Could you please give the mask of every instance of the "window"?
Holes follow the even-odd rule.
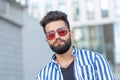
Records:
[[[52,3],[48,0],[45,1],[46,5],[45,3],[45,8],[46,12],[45,10],[46,13],[52,9]]]
[[[58,9],[64,12],[66,12],[66,10],[65,1],[63,0],[58,0]]]
[[[119,6],[120,0],[115,0],[115,4],[116,12],[116,16],[119,16],[120,18],[120,4]]]
[[[102,15],[100,16],[104,17],[108,17],[109,16],[108,11],[108,6],[109,8],[108,4],[108,0],[100,0],[101,6],[101,11]]]
[[[78,27],[73,29],[74,34],[74,38],[73,41],[74,45],[75,45],[79,48],[89,49],[94,50],[100,52],[102,52],[102,49],[105,47],[101,45],[103,45],[103,37],[102,39],[103,36],[102,31],[102,27],[100,26],[81,26],[83,27]]]
[[[73,8],[73,17],[74,21],[79,21],[80,19],[80,10],[79,5],[80,7],[79,2],[79,0],[73,0],[73,4],[72,2]]]
[[[87,11],[88,19],[94,19],[94,12],[95,14],[94,9],[95,11],[94,7],[95,9],[94,2],[93,0],[87,0],[86,3],[86,7]]]

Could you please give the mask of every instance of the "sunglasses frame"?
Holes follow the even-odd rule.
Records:
[[[56,31],[58,35],[62,37],[63,36],[67,35],[68,31],[70,31],[70,30],[62,27],[60,28],[59,28],[55,31],[53,30],[46,32],[46,37],[48,40],[52,40],[56,37],[55,36]],[[61,34],[61,33],[63,30],[64,32]],[[50,37],[51,35],[51,39]]]

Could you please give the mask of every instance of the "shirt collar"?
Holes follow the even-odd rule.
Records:
[[[73,46],[73,50],[71,54],[75,57],[75,55],[77,48]],[[53,62],[56,63],[57,63],[55,60],[56,56],[57,55],[53,54],[52,59]]]

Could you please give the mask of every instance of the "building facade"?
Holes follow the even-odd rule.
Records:
[[[0,6],[1,4],[0,11],[0,80],[35,80],[37,74],[41,67],[48,62],[51,57],[49,56],[52,54],[48,54],[48,52],[52,53],[46,43],[44,39],[45,39],[44,33],[41,28],[39,24],[39,21],[28,15],[27,9],[27,5],[20,3],[20,0],[0,0]],[[43,44],[44,42],[44,46]]]
[[[3,80],[24,80],[23,67],[23,62],[22,45],[22,38],[21,31],[22,27],[20,23],[21,23],[21,15],[20,15],[22,10],[22,6],[19,6],[21,5],[15,3],[15,1],[11,0],[1,0],[0,3],[1,7],[0,8],[0,79]]]

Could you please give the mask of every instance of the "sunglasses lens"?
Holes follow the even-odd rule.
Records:
[[[48,40],[51,40],[55,38],[55,32],[53,31],[49,31],[51,32],[46,33],[46,36]]]
[[[55,31],[50,31],[46,33],[46,36],[48,40],[51,40],[55,38]],[[58,35],[61,36],[65,36],[67,33],[67,29],[61,28],[60,27],[57,31]]]
[[[57,31],[60,37],[61,36],[65,36],[67,34],[67,30],[63,29],[59,29],[61,30],[57,30]]]

